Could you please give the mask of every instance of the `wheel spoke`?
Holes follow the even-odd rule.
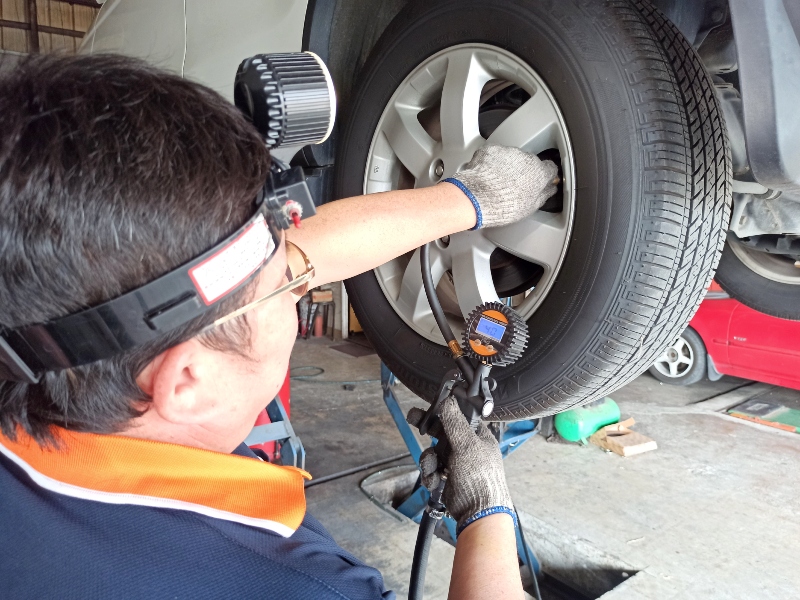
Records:
[[[420,262],[420,250],[416,249],[404,272],[399,295],[397,301],[398,310],[418,326],[431,327],[432,312],[423,287]],[[434,285],[438,284],[446,269],[441,254],[432,247],[430,251],[431,261],[431,269]]]
[[[492,279],[490,265],[490,256],[495,247],[491,242],[476,234],[463,234],[453,239],[448,249],[452,258],[452,271],[454,284],[459,306],[464,317],[482,303],[490,301],[499,301]]]
[[[680,355],[683,355],[683,351],[685,344],[686,346],[685,340],[681,337],[680,337],[672,344],[672,348]]]
[[[557,147],[557,139],[559,128],[559,120],[552,103],[545,93],[540,90],[512,114],[493,132],[488,141],[494,143],[510,146],[518,147],[529,152],[537,153],[547,149]]]
[[[670,364],[669,362],[669,367],[670,375],[676,378],[679,374],[678,369],[678,363],[676,362],[671,362]]]
[[[662,356],[654,363],[654,367],[662,374],[668,376],[669,374],[669,361]]]
[[[448,64],[443,88],[440,115],[443,148],[449,160],[445,160],[446,175],[454,173],[461,165],[455,164],[469,160],[474,152],[483,142],[479,132],[478,115],[481,91],[489,77],[479,63],[473,51],[468,48],[448,57]]]
[[[657,363],[661,364],[661,363],[665,364],[669,363],[669,358],[666,350],[660,357],[656,359],[655,363]]]
[[[564,216],[559,213],[536,212],[532,216],[505,227],[490,229],[486,229],[484,236],[494,244],[514,255],[542,266],[549,272],[555,271],[566,243],[568,227]]]
[[[677,362],[681,364],[684,364],[691,365],[693,362],[692,358],[684,355],[680,355]]]
[[[427,180],[436,142],[430,137],[417,119],[418,109],[398,103],[394,107],[393,114],[387,120],[384,131],[387,141],[399,160],[417,180]]]

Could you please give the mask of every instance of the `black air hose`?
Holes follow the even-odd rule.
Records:
[[[415,546],[411,572],[409,595],[409,600],[422,600],[427,564],[433,535],[437,520],[432,517],[425,511],[422,516],[419,526],[418,534]]]
[[[429,244],[425,244],[420,249],[420,262],[423,285],[426,295],[434,317],[448,347],[453,343],[459,345],[445,315],[436,293],[432,278],[429,255],[430,253]],[[471,383],[473,379],[474,371],[472,365],[465,356],[461,356],[454,359],[467,381]]]

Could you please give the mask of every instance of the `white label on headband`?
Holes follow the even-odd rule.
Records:
[[[275,249],[274,241],[263,215],[260,215],[242,234],[224,248],[200,264],[189,270],[189,274],[207,306],[211,304],[227,294],[240,285],[262,265]]]

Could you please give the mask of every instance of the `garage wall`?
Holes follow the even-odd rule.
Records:
[[[58,52],[69,54],[75,53],[85,33],[91,25],[99,9],[99,5],[93,0],[0,0],[0,51],[6,55]]]

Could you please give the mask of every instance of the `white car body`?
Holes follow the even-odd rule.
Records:
[[[307,0],[236,0],[234,11],[231,2],[211,0],[107,0],[101,9],[93,25],[84,38],[79,52],[86,54],[109,52],[137,57],[210,87],[232,101],[233,97],[233,80],[238,66],[244,58],[261,53],[301,51]],[[297,149],[285,148],[275,153],[279,158],[290,159]]]

